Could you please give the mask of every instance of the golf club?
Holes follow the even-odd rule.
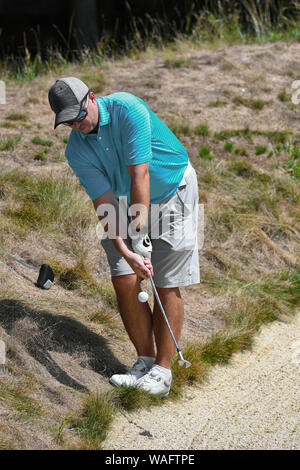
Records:
[[[191,363],[183,358],[182,354],[179,348],[171,328],[165,312],[161,302],[155,285],[152,276],[150,276],[150,280],[153,290],[155,296],[160,308],[163,315],[168,328],[176,348],[177,352],[179,356],[179,365],[184,368],[187,368],[191,366]]]
[[[8,253],[0,247],[0,251],[4,254],[20,264],[30,269],[39,270],[39,273],[38,278],[35,284],[37,287],[45,289],[50,289],[53,283],[54,279],[54,273],[52,269],[48,264],[44,264],[40,267],[34,266],[23,261],[15,257]]]

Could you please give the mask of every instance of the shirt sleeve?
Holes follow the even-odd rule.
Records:
[[[133,165],[146,162],[152,158],[151,139],[151,125],[149,112],[145,106],[136,98],[133,102],[123,107],[120,114],[121,137],[126,166],[127,165]]]
[[[87,160],[83,156],[73,153],[67,146],[66,153],[66,157],[70,166],[86,191],[91,200],[94,200],[101,196],[110,189],[110,185],[104,173],[93,165]]]

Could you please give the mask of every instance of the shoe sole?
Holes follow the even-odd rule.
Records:
[[[125,383],[119,384],[121,383],[117,383],[111,380],[109,380],[109,383],[114,386],[117,387],[125,386],[127,387],[134,388],[135,386],[135,384],[133,384],[129,385]]]
[[[136,379],[136,382],[132,384],[128,385],[125,383],[119,384],[121,383],[113,382],[115,381],[111,380],[111,378],[109,379],[109,383],[114,386],[119,387],[123,385],[127,386],[128,387],[135,387],[137,382],[138,382],[138,380],[143,377],[143,376],[147,374],[147,372],[144,373],[146,374],[144,374],[140,377],[139,378],[139,379]]]
[[[109,380],[109,383],[112,385],[117,387],[121,385],[115,383],[111,380]]]
[[[169,393],[169,392],[166,393],[161,395],[157,394],[154,394],[150,392],[146,392],[150,394],[148,395],[157,396],[160,398],[164,398],[168,397]],[[139,389],[137,386],[137,390]]]
[[[109,379],[109,383],[114,386],[116,387],[120,387],[125,385],[127,387],[132,388],[136,388],[135,385],[129,385],[121,384],[117,384],[110,380]],[[160,395],[160,398],[164,398],[168,397],[169,393],[168,391],[167,393],[166,393],[162,395]]]

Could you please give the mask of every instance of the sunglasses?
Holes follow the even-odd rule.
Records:
[[[79,122],[85,119],[88,114],[87,107],[88,109],[89,99],[89,95],[86,96],[86,101],[85,105],[80,111],[78,115],[75,120],[70,121],[66,121],[62,123],[66,126],[72,126],[74,122]]]

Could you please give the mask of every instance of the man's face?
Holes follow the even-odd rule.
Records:
[[[87,116],[81,121],[74,121],[72,125],[70,126],[72,129],[77,130],[86,134],[94,130],[98,123],[99,112],[97,103],[95,98],[94,93],[91,92],[89,96],[89,101],[87,109]],[[81,109],[83,109],[86,103],[86,99],[82,104]]]

